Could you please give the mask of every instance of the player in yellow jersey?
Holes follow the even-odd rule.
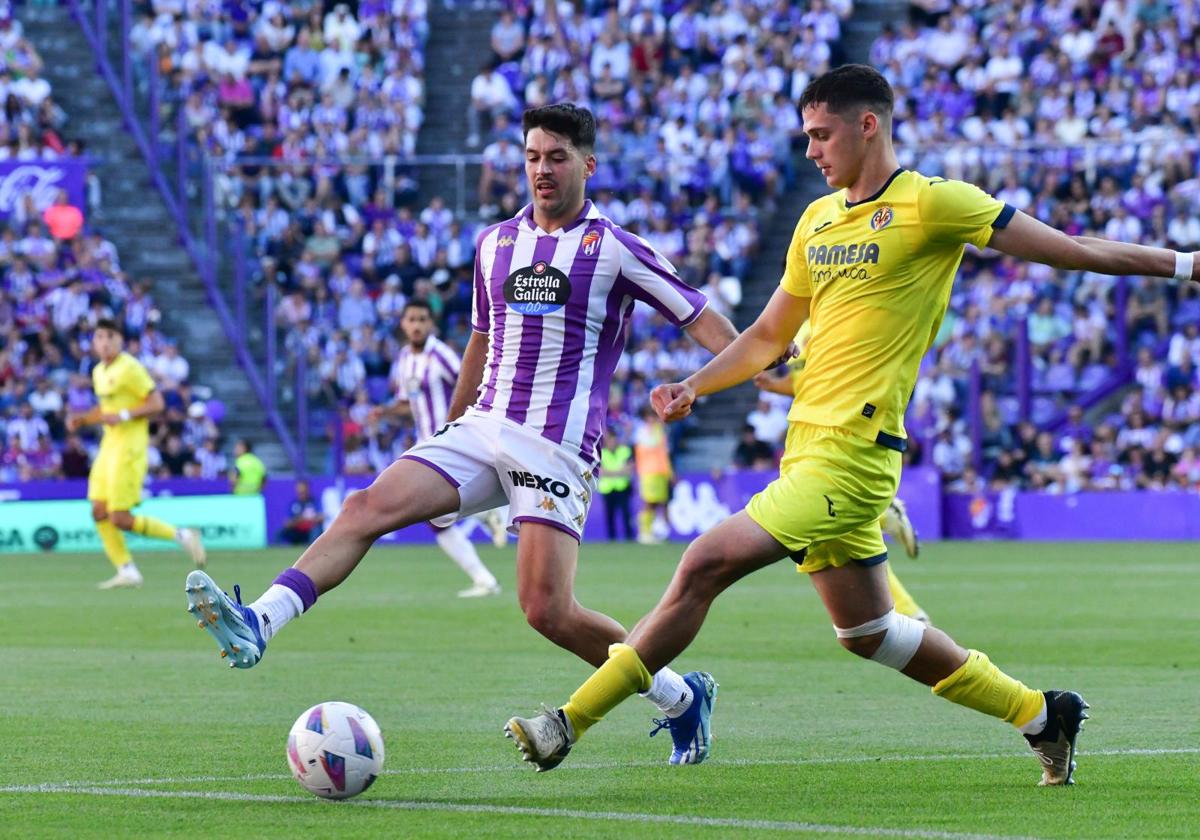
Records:
[[[98,361],[92,370],[93,388],[100,404],[86,413],[70,415],[67,428],[74,430],[83,425],[102,423],[104,430],[99,452],[89,474],[88,495],[96,527],[106,554],[116,569],[116,575],[98,585],[103,589],[141,586],[143,578],[131,556],[122,533],[131,531],[144,536],[178,542],[197,566],[204,566],[205,554],[199,535],[193,529],[177,528],[149,516],[134,516],[131,511],[140,503],[142,484],[146,475],[149,440],[149,418],[160,413],[164,407],[163,398],[144,366],[123,350],[123,333],[114,321],[101,319],[94,330],[92,347]]]
[[[982,652],[962,648],[943,632],[896,613],[887,586],[879,517],[896,493],[905,441],[903,414],[922,358],[938,332],[965,243],[1064,269],[1115,275],[1145,275],[1197,282],[1196,254],[1064,234],[962,182],[928,177],[900,168],[891,142],[892,91],[882,74],[866,65],[844,65],[811,81],[800,100],[808,153],[835,192],[811,203],[796,225],[782,282],[755,323],[699,371],[680,383],[661,385],[652,392],[652,403],[665,421],[687,417],[696,399],[749,380],[781,352],[811,314],[813,330],[807,365],[794,401],[781,474],[746,506],[689,545],[663,598],[564,706],[529,718],[511,718],[506,728],[528,759],[544,771],[558,765],[578,738],[626,697],[647,687],[650,673],[673,661],[693,641],[714,599],[737,579],[786,557],[799,563],[822,598],[843,647],[930,686],[934,694],[1008,722],[1022,733],[1042,764],[1041,785],[1071,784],[1076,740],[1088,707],[1075,691],[1035,691],[1000,671]],[[693,742],[698,758],[710,749],[708,719],[715,686],[683,711],[695,726]]]
[[[811,321],[804,321],[793,342],[798,352],[786,365],[787,371],[780,376],[770,371],[764,371],[755,376],[753,382],[761,390],[794,397],[807,359],[807,346],[811,336]],[[880,520],[881,531],[900,543],[909,557],[915,559],[919,553],[919,540],[916,530],[908,516],[904,502],[897,496],[891,501]],[[887,564],[887,583],[894,602],[896,611],[926,624],[931,623],[928,614],[915,600],[893,570],[891,564]]]

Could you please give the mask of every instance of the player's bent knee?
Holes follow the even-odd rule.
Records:
[[[114,525],[119,529],[125,531],[129,531],[133,529],[134,521],[134,517],[127,511],[118,511],[109,513],[109,517]]]
[[[724,587],[727,570],[725,557],[710,546],[702,545],[698,539],[686,549],[680,563],[677,578],[684,591],[693,594],[703,596],[710,595],[715,597]]]
[[[558,604],[553,601],[542,599],[534,599],[522,605],[528,625],[550,641],[558,643],[570,634],[570,621],[566,613]]]
[[[839,641],[847,650],[898,671],[906,668],[920,646],[925,630],[924,624],[910,617],[898,613],[893,609],[880,618],[851,628],[834,627]]]

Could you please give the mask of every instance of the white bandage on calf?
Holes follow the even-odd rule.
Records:
[[[1176,264],[1174,278],[1176,281],[1183,282],[1191,281],[1194,268],[1194,254],[1191,252],[1176,252],[1175,257]]]
[[[909,663],[919,647],[925,630],[924,624],[910,617],[898,613],[893,609],[882,617],[851,628],[834,628],[838,638],[855,638],[873,635],[884,632],[884,637],[875,653],[871,658],[874,662],[902,671]]]

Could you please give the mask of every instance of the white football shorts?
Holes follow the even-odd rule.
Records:
[[[517,534],[522,522],[542,522],[581,539],[596,484],[593,470],[576,454],[509,420],[482,414],[467,414],[411,448],[401,457],[418,462],[436,471],[459,490],[460,511],[434,520],[433,525],[445,527],[463,518],[507,504],[509,508],[507,526],[510,533]]]

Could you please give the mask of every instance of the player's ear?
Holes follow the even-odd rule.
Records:
[[[860,129],[864,138],[868,140],[875,136],[879,129],[879,118],[872,111],[868,110],[863,113],[860,122]]]
[[[589,153],[585,157],[584,161],[585,165],[585,178],[589,178],[594,175],[597,167],[597,159],[593,153]]]

